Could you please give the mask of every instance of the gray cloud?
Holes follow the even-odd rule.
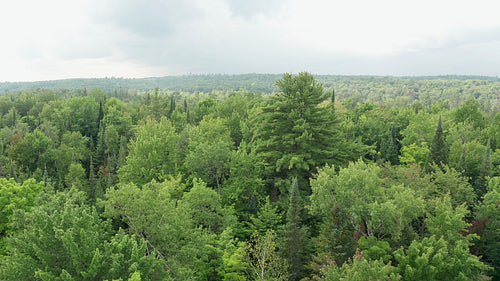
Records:
[[[486,43],[500,41],[500,26],[496,27],[482,28],[461,27],[450,30],[445,34],[438,36],[423,36],[418,42],[410,42],[409,44],[401,46],[400,47],[409,51],[421,51],[429,49],[444,49],[457,48],[461,46],[473,44]]]
[[[101,3],[103,7],[95,16],[100,22],[112,25],[116,28],[138,35],[142,37],[151,38],[165,37],[177,31],[179,27],[196,18],[204,17],[201,9],[197,8],[195,1],[191,0],[150,0],[146,1],[140,0],[106,0]]]
[[[251,1],[247,0],[228,0],[229,6],[234,15],[240,16],[244,18],[249,19],[256,15],[261,14],[261,15],[270,16],[277,13],[279,11],[290,1],[288,0],[255,0]]]
[[[195,0],[155,0],[151,1],[131,0],[120,1],[116,0],[106,0],[100,10],[94,13],[93,18],[107,32],[107,37],[99,41],[103,45],[113,46],[113,52],[118,53],[126,59],[141,64],[158,66],[190,72],[245,72],[245,67],[264,71],[266,63],[270,58],[269,54],[276,54],[276,43],[272,38],[252,23],[247,22],[253,15],[277,13],[280,6],[288,0],[254,1],[243,2],[234,0],[217,2],[215,6],[203,6]],[[241,16],[242,21],[232,17],[236,15]],[[228,13],[228,7],[233,14]]]
[[[164,67],[166,74],[181,73],[244,73],[253,72],[274,73],[308,71],[316,73],[341,74],[417,75],[454,73],[461,74],[470,71],[476,74],[496,73],[474,65],[471,54],[476,53],[475,60],[480,62],[482,58],[478,53],[482,51],[497,53],[493,49],[500,37],[500,28],[480,29],[457,29],[440,37],[424,37],[417,41],[399,47],[399,54],[376,58],[340,53],[317,53],[304,46],[300,47],[281,40],[288,30],[280,30],[276,27],[263,25],[256,16],[261,15],[270,18],[282,16],[290,0],[258,0],[254,1],[228,0],[215,1],[213,6],[203,6],[195,0],[103,0],[99,9],[91,14],[96,26],[62,44],[58,53],[65,58],[109,57],[118,54],[120,58],[143,66]]]
[[[493,41],[493,42],[473,44],[463,44],[458,46],[443,48],[429,49],[375,58],[352,58],[329,67],[325,65],[316,65],[312,72],[326,74],[369,75],[394,75],[405,76],[410,75],[414,76],[423,75],[446,75],[450,74],[465,75],[475,75],[496,76],[500,74],[497,66],[500,65],[500,55],[496,50],[500,50],[500,41]]]

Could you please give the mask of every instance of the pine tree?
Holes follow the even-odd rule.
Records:
[[[332,113],[335,114],[335,90],[332,90],[331,101],[331,103]]]
[[[106,148],[105,139],[106,127],[105,125],[101,120],[99,128],[99,132],[97,140],[97,145],[96,149],[95,160],[99,167],[100,166],[105,165],[106,157],[106,152],[105,154]]]
[[[99,110],[98,114],[97,123],[101,123],[100,122],[104,117],[103,106],[102,102],[99,102]]]
[[[295,76],[286,73],[281,80],[277,81],[276,85],[280,88],[280,92],[273,97],[270,104],[263,108],[262,113],[257,115],[252,121],[255,125],[254,148],[258,156],[265,162],[271,164],[266,167],[265,176],[271,189],[271,199],[276,200],[280,193],[286,194],[286,186],[290,184],[289,179],[296,177],[301,185],[307,192],[308,180],[318,167],[327,163],[339,164],[344,163],[346,159],[353,160],[351,146],[345,141],[338,129],[336,116],[332,112],[331,107],[321,104],[333,96],[328,93],[324,93],[322,85],[317,82],[311,74],[301,73]]]
[[[45,187],[49,185],[50,185],[50,181],[49,183],[50,180],[47,169],[47,167],[45,164],[44,169],[43,177],[44,187]]]
[[[289,193],[289,206],[288,208],[285,229],[285,236],[283,240],[283,255],[289,267],[290,280],[299,280],[305,277],[306,273],[304,265],[306,264],[306,260],[309,253],[308,240],[307,228],[302,225],[301,217],[301,213],[303,209],[300,198],[299,191],[299,187],[297,179],[293,177]]]
[[[171,96],[170,98],[169,109],[167,113],[167,118],[170,118],[176,107],[174,96]]]
[[[386,137],[384,142],[383,138],[381,145],[381,156],[383,160],[389,161],[393,165],[398,165],[400,164],[399,157],[401,146],[398,135],[399,135],[399,133],[396,128],[395,123],[393,123],[390,136]]]
[[[441,115],[439,118],[437,129],[430,147],[430,150],[427,163],[429,168],[429,165],[433,163],[437,164],[440,167],[447,164],[448,160],[448,149],[442,127]]]
[[[95,202],[96,198],[96,191],[95,193],[96,187],[96,183],[94,167],[93,158],[91,154],[90,158],[89,175],[89,197],[92,202]]]
[[[488,140],[486,149],[482,164],[479,170],[479,174],[474,183],[474,186],[476,190],[476,192],[479,198],[480,198],[485,194],[487,190],[488,180],[491,175],[491,169],[492,165],[491,158],[491,153],[490,140]]]
[[[458,168],[460,172],[464,175],[467,173],[466,154],[466,148],[465,143],[463,143],[463,147],[462,151]]]

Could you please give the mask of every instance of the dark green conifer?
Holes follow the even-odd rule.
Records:
[[[331,107],[322,105],[324,101],[332,97],[331,93],[325,93],[321,84],[317,82],[310,73],[301,73],[297,75],[284,74],[282,79],[278,80],[276,84],[280,90],[272,99],[270,104],[263,108],[262,113],[257,115],[252,121],[255,125],[254,149],[264,162],[271,164],[266,167],[265,176],[271,189],[270,193],[272,201],[277,200],[280,194],[286,194],[286,187],[290,184],[289,179],[296,177],[304,191],[308,192],[308,180],[315,171],[316,167],[326,164],[341,164],[348,160],[355,160],[358,156],[353,156],[352,144],[345,141],[339,130],[336,117],[332,112]]]
[[[105,148],[106,150],[105,137],[105,133],[106,127],[105,125],[101,120],[99,128],[99,132],[97,140],[97,145],[96,149],[95,160],[99,167],[100,166],[105,165],[106,157]]]
[[[447,164],[448,160],[448,148],[442,127],[441,115],[439,118],[437,129],[430,147],[430,150],[427,163],[428,168],[433,162],[440,167]]]
[[[491,168],[492,164],[491,159],[491,152],[490,141],[488,140],[486,149],[482,164],[479,170],[479,174],[476,179],[473,185],[479,198],[481,198],[486,192],[489,178],[491,175]]]
[[[171,96],[170,98],[169,109],[167,113],[167,118],[170,118],[176,107],[176,105],[175,101],[174,96]]]
[[[385,161],[389,161],[392,165],[398,165],[400,164],[399,157],[401,146],[399,139],[399,133],[396,127],[394,122],[393,124],[390,136],[385,138],[381,144],[381,156]]]
[[[285,236],[283,240],[283,255],[286,260],[289,267],[290,280],[300,280],[307,275],[305,268],[307,257],[309,253],[307,228],[302,225],[301,214],[303,209],[299,192],[299,187],[297,178],[293,178],[289,193],[289,205],[287,213],[285,229]]]
[[[464,175],[465,175],[467,171],[466,158],[466,147],[464,142],[459,165],[459,171]]]

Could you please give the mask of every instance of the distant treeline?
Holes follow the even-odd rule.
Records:
[[[443,76],[397,77],[321,75],[316,77],[318,82],[323,84],[323,88],[328,91],[335,90],[336,98],[354,106],[361,103],[369,102],[381,105],[407,106],[416,103],[429,107],[437,102],[443,103],[442,106],[449,108],[455,108],[472,97],[480,103],[482,111],[495,112],[500,109],[500,81],[499,77],[475,76],[457,76],[451,75]],[[83,79],[71,79],[35,82],[10,82],[0,83],[0,95],[7,92],[12,93],[34,89],[65,90],[67,91],[101,89],[107,92],[112,96],[120,96],[126,92],[151,92],[158,88],[167,91],[175,91],[189,93],[236,92],[271,93],[278,91],[275,82],[281,76],[277,74],[250,74],[234,75],[212,74],[210,75],[190,75],[135,79],[115,78]]]

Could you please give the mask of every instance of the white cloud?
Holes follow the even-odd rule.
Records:
[[[101,0],[77,1],[55,0],[38,1],[32,0],[18,0],[5,3],[0,11],[0,23],[3,39],[0,48],[0,81],[52,79],[74,77],[99,77],[108,76],[141,77],[188,73],[241,73],[256,72],[273,73],[307,71],[319,73],[405,75],[446,73],[499,75],[497,49],[500,39],[500,19],[497,15],[500,5],[496,0],[461,1],[437,0],[406,1],[402,0],[362,0],[342,1],[312,0],[308,1],[294,0],[245,1],[241,0]]]

